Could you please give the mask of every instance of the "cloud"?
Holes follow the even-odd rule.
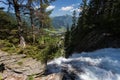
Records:
[[[41,7],[39,6],[35,6],[34,10],[35,8],[35,10]]]
[[[71,12],[76,11],[77,12],[81,12],[83,10],[80,8],[75,8],[69,11]]]
[[[73,6],[65,6],[67,7],[63,7],[59,10],[65,11],[69,11],[73,9]]]
[[[56,7],[53,5],[51,5],[47,7],[46,10],[48,11],[54,9]]]
[[[73,4],[65,7],[61,7],[61,9],[59,10],[66,11],[70,11],[71,12],[75,10],[75,11],[80,12],[82,12],[80,11],[82,10],[75,7],[79,7],[80,3],[76,3],[78,4]]]

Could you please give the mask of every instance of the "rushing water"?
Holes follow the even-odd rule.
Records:
[[[75,53],[67,59],[62,57],[56,59],[48,63],[48,66],[49,72],[53,73],[57,73],[63,71],[61,70],[65,69],[68,71],[66,72],[71,72],[75,74],[76,75],[75,80],[120,80],[120,49],[108,48],[104,49],[103,49],[92,52],[86,53],[87,52],[83,52],[80,54]]]

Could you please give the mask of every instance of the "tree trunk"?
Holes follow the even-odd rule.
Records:
[[[40,28],[43,28],[43,22],[42,22],[44,10],[43,4],[43,0],[40,0],[40,13],[42,18],[40,20]]]
[[[33,44],[35,43],[35,38],[34,27],[35,27],[33,21],[33,11],[34,10],[30,9],[30,17],[32,30],[32,34]]]
[[[20,11],[19,8],[20,10],[20,5],[19,5],[17,0],[13,0],[14,8],[17,22],[18,30],[19,35],[20,47],[25,48],[26,45],[24,37],[22,36],[23,34],[22,35],[23,31],[22,28],[21,30],[22,24],[22,23],[20,15]]]

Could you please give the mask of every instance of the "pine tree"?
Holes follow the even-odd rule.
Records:
[[[120,32],[120,23],[119,25],[120,21],[120,1],[116,0],[115,1],[111,0],[90,0],[88,4],[87,1],[88,0],[83,0],[83,4],[81,5],[82,9],[82,12],[80,13],[77,25],[74,31],[76,33],[72,34],[72,35],[70,46],[71,47],[73,48],[70,50],[74,51],[79,49],[82,48],[86,50],[87,48],[83,45],[85,44],[84,42],[85,40],[86,44],[90,44],[86,41],[87,38],[89,42],[90,42],[88,37],[92,35],[92,36],[99,35],[105,33],[103,34],[107,34],[107,36],[114,36],[118,38],[119,38]],[[70,29],[73,30],[73,29],[74,28]],[[94,35],[91,34],[93,33]],[[72,33],[72,31],[70,32]]]
[[[38,8],[36,12],[37,14],[38,19],[40,24],[40,28],[44,28],[48,27],[46,28],[51,27],[51,20],[49,16],[52,12],[54,10],[51,10],[47,11],[46,8],[51,4],[49,3],[56,1],[54,0],[37,0],[39,4],[40,7]]]
[[[20,45],[23,49],[26,45],[26,44],[25,40],[23,36],[23,32],[22,25],[23,27],[22,20],[20,14],[21,14],[20,9],[22,6],[23,2],[16,0],[7,0],[9,4],[10,5],[14,7],[12,8],[16,11],[15,12],[17,23],[18,31],[19,35]]]
[[[88,9],[87,4],[87,0],[82,0],[83,2],[83,3],[80,8],[81,10],[82,8],[82,11],[79,16],[77,27],[78,29],[83,30],[85,27],[86,29],[86,24],[87,20],[86,22],[87,18],[86,20],[87,11],[87,7]]]
[[[73,22],[71,27],[71,31],[73,31],[76,27],[77,18],[76,17],[76,11],[74,9],[73,13],[72,22]]]
[[[65,57],[68,57],[69,53],[70,40],[70,32],[69,27],[68,25],[65,33],[65,36],[64,44],[65,52]]]

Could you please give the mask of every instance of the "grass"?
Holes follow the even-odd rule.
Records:
[[[29,75],[27,80],[34,80],[34,78],[31,74],[30,77]]]
[[[3,80],[2,77],[1,73],[0,76],[0,80]]]
[[[23,63],[24,62],[17,62],[17,64],[21,66]]]
[[[60,52],[63,50],[63,46],[62,47],[60,47],[59,48],[58,43],[60,39],[59,37],[45,36],[46,35],[42,36],[37,39],[37,43],[33,45],[34,44],[30,45],[32,44],[27,44],[26,48],[24,49],[21,48],[16,45],[13,45],[15,44],[9,42],[9,40],[0,40],[0,46],[1,50],[5,51],[11,54],[15,53],[18,54],[25,54],[28,56],[26,57],[31,57],[41,61],[41,62],[45,62],[45,61],[53,59],[57,57],[63,56],[65,54]],[[19,65],[22,65],[22,62],[18,62]],[[62,42],[62,46],[63,44]]]

